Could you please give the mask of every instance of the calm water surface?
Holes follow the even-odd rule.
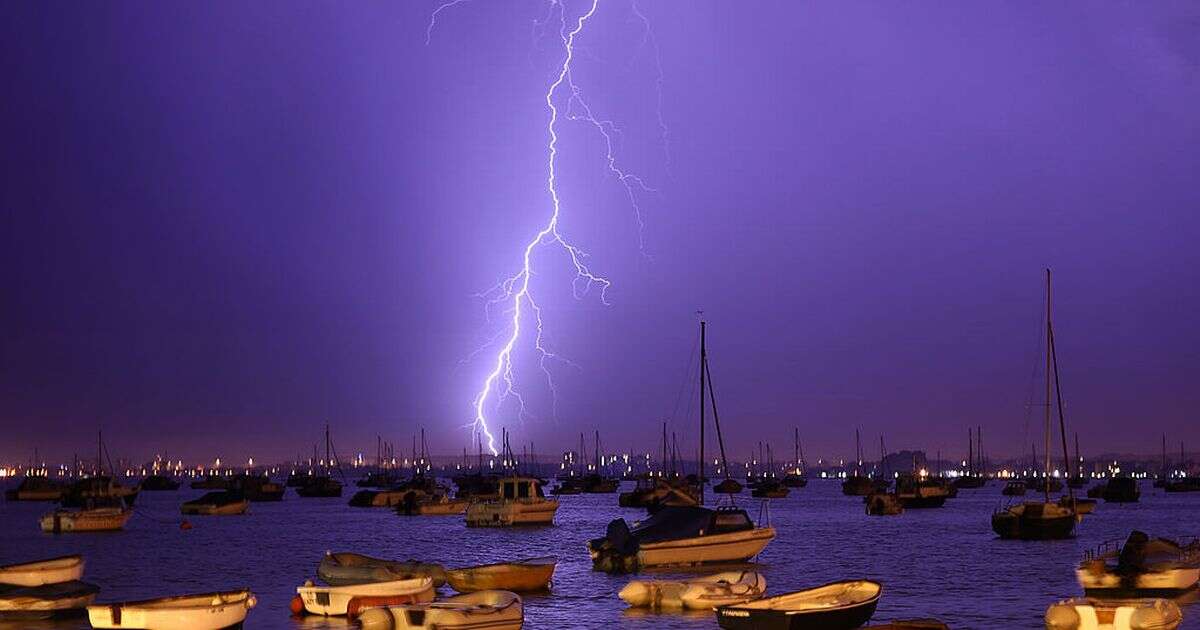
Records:
[[[247,619],[246,628],[282,629],[350,627],[343,619],[289,618],[288,605],[297,585],[313,577],[324,551],[353,551],[386,558],[431,560],[451,567],[552,554],[560,558],[551,594],[525,597],[526,628],[716,628],[714,616],[634,615],[615,595],[628,579],[592,572],[584,541],[601,535],[610,518],[641,518],[643,511],[616,507],[616,495],[563,496],[554,527],[527,529],[466,529],[460,517],[401,517],[385,509],[349,508],[344,499],[301,499],[290,489],[283,503],[253,503],[247,516],[190,518],[194,529],[179,529],[178,503],[199,496],[203,491],[145,492],[138,498],[137,514],[122,533],[45,535],[38,530],[36,518],[51,507],[44,503],[0,502],[0,564],[79,552],[87,561],[85,580],[101,585],[100,602],[250,586],[260,602]],[[999,541],[989,528],[989,514],[1002,500],[997,482],[978,490],[964,490],[941,509],[911,510],[898,517],[867,517],[860,499],[842,496],[836,482],[816,480],[787,498],[770,501],[769,517],[779,534],[759,558],[771,594],[841,579],[867,577],[885,584],[875,621],[909,617],[937,617],[958,629],[1041,628],[1043,611],[1054,600],[1082,594],[1072,572],[1083,551],[1106,539],[1124,538],[1133,527],[1162,536],[1200,534],[1200,494],[1167,495],[1143,482],[1140,504],[1103,504],[1079,526],[1077,539],[1046,542]],[[0,623],[0,628],[87,628],[86,620],[38,625]],[[1200,630],[1200,605],[1185,610],[1185,629]],[[738,501],[757,519],[763,502],[741,495]],[[654,573],[668,578],[679,573]]]

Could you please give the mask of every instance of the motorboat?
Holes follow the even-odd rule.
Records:
[[[10,585],[30,587],[81,580],[84,569],[84,561],[81,555],[69,555],[44,560],[0,566],[0,585]]]
[[[114,531],[122,529],[134,513],[118,500],[89,500],[82,509],[57,509],[41,517],[39,523],[41,531],[51,533]]]
[[[98,586],[76,580],[36,586],[0,585],[0,619],[32,620],[49,619],[77,614],[94,601],[99,590]]]
[[[739,604],[717,608],[717,619],[720,627],[732,630],[847,630],[861,627],[873,616],[882,593],[882,585],[867,579],[836,582],[813,588]]]
[[[870,515],[885,516],[902,514],[904,510],[904,503],[892,493],[877,493],[868,496],[866,500],[866,513]]]
[[[1181,609],[1174,602],[1164,599],[1103,600],[1091,598],[1076,598],[1057,602],[1048,608],[1044,616],[1046,630],[1173,630],[1179,627],[1183,617]]]
[[[631,529],[624,519],[616,519],[608,525],[605,537],[589,541],[588,547],[593,563],[593,569],[613,573],[633,572],[646,567],[745,561],[757,555],[777,535],[773,527],[756,527],[744,509],[729,507],[713,509],[698,507],[665,507]]]
[[[214,491],[205,494],[198,498],[183,503],[180,509],[182,515],[238,515],[243,514],[248,510],[249,502],[240,492],[232,491]]]
[[[438,564],[413,561],[393,561],[375,558],[356,553],[342,552],[337,553],[327,552],[318,566],[318,577],[329,585],[339,586],[392,581],[417,577],[429,577],[435,589],[446,583],[446,573],[443,567]]]
[[[750,571],[733,571],[679,581],[661,580],[632,580],[617,595],[630,606],[673,609],[684,608],[699,610],[710,610],[718,606],[742,603],[762,597],[766,589],[766,580],[762,574]]]
[[[314,585],[310,580],[296,590],[305,610],[310,614],[329,616],[338,616],[347,615],[353,607],[355,613],[362,608],[374,606],[429,602],[434,600],[434,589],[433,582],[428,576],[407,579],[340,586],[326,586]]]
[[[91,605],[87,607],[88,618],[93,628],[115,629],[120,628],[152,630],[217,630],[225,628],[240,628],[250,611],[258,602],[253,593],[247,589],[229,591],[184,595],[136,601]]]
[[[937,480],[915,475],[902,475],[896,479],[896,490],[894,495],[904,508],[913,509],[935,508],[942,507],[950,494],[948,488]]]
[[[454,590],[463,593],[491,590],[522,592],[544,591],[548,588],[558,560],[554,557],[536,558],[446,570],[446,580]]]
[[[471,503],[467,508],[465,514],[465,523],[469,526],[551,525],[559,505],[558,501],[545,497],[539,480],[531,477],[514,477],[502,478],[499,484],[500,496],[495,499]]]
[[[1114,477],[1109,479],[1104,488],[1102,496],[1105,502],[1126,503],[1139,501],[1140,493],[1136,479],[1129,477]]]
[[[523,623],[523,604],[520,596],[512,592],[492,590],[454,596],[436,602],[400,605],[375,608],[363,611],[357,621],[364,630],[434,629],[441,630],[521,630]]]
[[[179,489],[181,485],[179,481],[169,476],[159,474],[155,474],[144,478],[141,483],[141,489],[147,491],[174,491]]]
[[[1009,480],[1002,489],[1002,495],[1007,496],[1024,496],[1027,491],[1027,484],[1022,480]]]
[[[583,487],[579,480],[573,477],[568,477],[558,480],[558,484],[551,489],[551,494],[555,496],[564,496],[579,495],[583,493]]]
[[[1180,542],[1163,538],[1151,538],[1143,532],[1134,530],[1122,544],[1114,541],[1106,542],[1087,552],[1076,570],[1077,579],[1088,596],[1120,597],[1174,597],[1195,590],[1200,580],[1200,543],[1195,538]]]
[[[1054,502],[1044,502],[1030,501],[1007,507],[993,513],[991,521],[993,530],[1003,539],[1040,540],[1064,539],[1072,536],[1077,520],[1076,512],[1069,506],[1061,506]]]
[[[5,499],[11,501],[58,501],[62,499],[66,490],[64,484],[56,480],[43,476],[27,475],[17,487],[5,491]]]

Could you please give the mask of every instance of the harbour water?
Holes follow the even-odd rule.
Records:
[[[203,491],[144,492],[138,497],[135,518],[120,533],[49,535],[37,530],[37,517],[51,508],[47,503],[0,502],[0,564],[73,553],[84,554],[87,564],[85,580],[100,585],[100,602],[249,586],[260,601],[247,619],[246,628],[280,629],[353,627],[343,619],[291,618],[287,606],[297,586],[314,575],[324,551],[352,551],[394,559],[417,559],[458,566],[554,554],[560,560],[550,594],[525,596],[526,628],[717,628],[713,615],[634,615],[615,595],[628,578],[592,572],[584,542],[602,535],[607,522],[616,517],[641,518],[645,511],[616,507],[616,494],[563,496],[554,527],[515,529],[467,529],[460,517],[402,517],[386,509],[349,508],[350,486],[342,499],[301,499],[291,489],[282,503],[254,503],[246,516],[188,517],[194,528],[180,530],[179,502],[199,496]],[[898,517],[867,517],[860,498],[843,496],[835,481],[811,480],[809,486],[768,504],[770,523],[778,529],[778,538],[759,557],[770,595],[841,579],[864,577],[882,582],[885,590],[874,621],[933,616],[958,629],[1037,629],[1047,606],[1058,599],[1082,594],[1072,572],[1084,551],[1105,540],[1122,539],[1134,528],[1160,536],[1194,535],[1200,527],[1200,493],[1168,495],[1143,481],[1141,503],[1100,505],[1080,526],[1075,540],[1039,542],[1001,541],[990,530],[989,514],[1005,500],[996,481],[981,489],[963,490],[942,509],[910,510]],[[88,628],[86,618],[67,622],[3,624],[0,628]],[[769,516],[761,501],[742,494],[735,500],[756,518]],[[1200,630],[1200,606],[1185,607],[1184,629]],[[654,573],[667,578],[678,573]]]

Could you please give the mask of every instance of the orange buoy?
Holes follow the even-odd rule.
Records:
[[[190,522],[186,520],[183,520],[180,525],[180,529],[185,531],[188,530],[192,529],[192,526]]]
[[[293,616],[301,616],[305,613],[305,609],[302,598],[298,594],[292,598],[289,605],[289,609]]]

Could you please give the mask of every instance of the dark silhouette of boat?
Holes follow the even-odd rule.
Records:
[[[1105,485],[1102,493],[1102,497],[1105,502],[1122,503],[1126,503],[1137,502],[1140,497],[1140,493],[1137,480],[1130,477],[1112,477]]]
[[[174,491],[180,488],[180,482],[172,477],[159,474],[154,474],[143,479],[141,483],[141,489],[145,491]]]

